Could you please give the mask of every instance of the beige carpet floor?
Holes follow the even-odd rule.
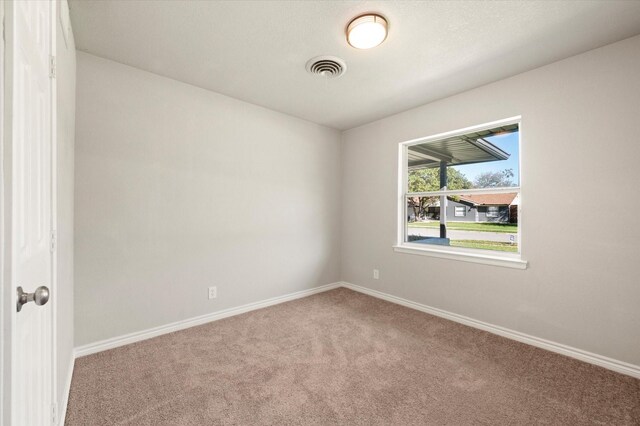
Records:
[[[388,425],[615,424],[640,425],[640,380],[380,300],[345,289],[336,290],[233,317],[78,359],[75,366],[67,415],[67,425],[328,425],[337,424]]]

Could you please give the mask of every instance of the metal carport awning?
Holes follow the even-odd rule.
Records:
[[[512,133],[518,130],[518,125],[514,124],[488,130],[465,134],[409,146],[408,151],[408,169],[438,168],[444,165],[451,166],[505,160],[511,155],[485,139],[498,134]]]

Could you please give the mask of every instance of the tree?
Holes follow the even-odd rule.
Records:
[[[439,168],[427,168],[421,169],[410,170],[408,176],[410,192],[421,192],[436,191],[440,190]],[[463,173],[451,167],[447,167],[447,189],[453,190],[460,189],[469,189],[473,187],[472,183]],[[416,218],[422,218],[426,217],[428,207],[435,204],[439,197],[411,197],[408,201],[408,206],[413,209]]]
[[[515,186],[515,183],[510,179],[514,177],[513,169],[506,169],[501,171],[490,171],[484,172],[480,174],[475,178],[474,183],[475,187],[479,188],[502,187],[506,187]]]
[[[421,192],[436,191],[440,190],[439,172],[439,168],[428,168],[423,169],[409,170],[409,192]],[[452,167],[447,167],[447,189],[452,190],[473,188],[473,184],[464,174]]]

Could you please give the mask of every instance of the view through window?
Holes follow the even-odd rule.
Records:
[[[519,253],[519,221],[520,192],[519,124],[514,122],[482,130],[408,144],[404,147],[406,160],[404,177],[406,175],[404,243]]]

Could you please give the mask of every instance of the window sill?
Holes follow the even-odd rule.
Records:
[[[484,254],[449,250],[434,248],[417,247],[412,245],[395,245],[393,248],[395,252],[426,256],[454,260],[497,266],[518,269],[527,269],[528,262],[517,257]]]

